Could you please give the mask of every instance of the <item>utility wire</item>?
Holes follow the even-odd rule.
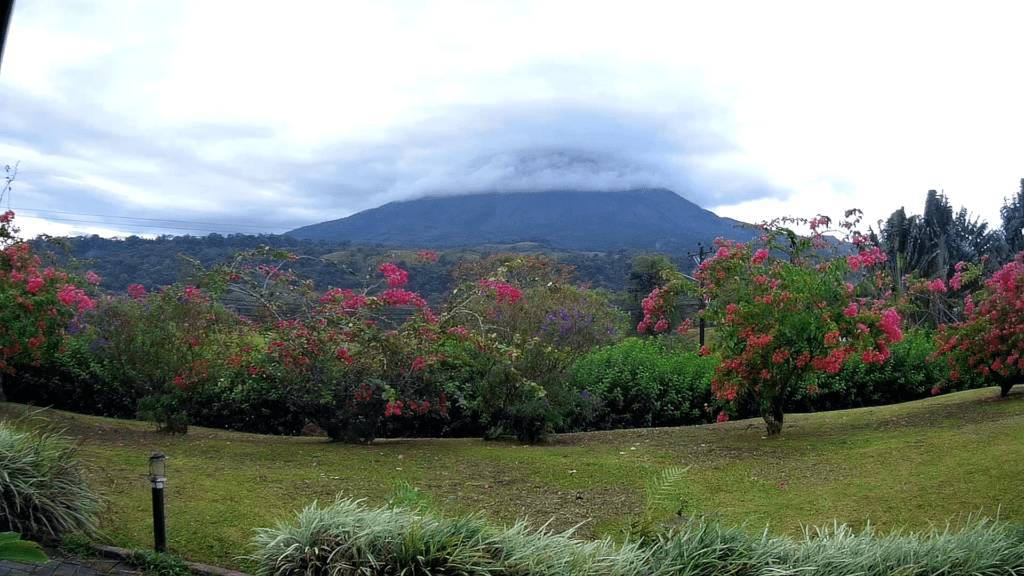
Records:
[[[21,208],[18,210],[31,210],[35,212],[81,216],[145,221],[178,223],[183,224],[198,224],[210,226],[238,227],[263,228],[264,226],[240,224],[233,224],[209,222],[202,222],[187,220],[180,220],[157,218],[151,218],[120,216],[101,214],[82,213],[74,212],[48,210],[35,208]]]
[[[32,208],[22,208],[14,211],[21,215],[46,221],[63,222],[78,224],[90,224],[118,229],[167,230],[181,230],[186,231],[219,233],[224,229],[250,228],[265,233],[274,233],[267,230],[274,227],[246,224],[235,224],[152,218],[119,216],[70,212],[47,210]],[[116,221],[88,220],[77,218],[66,218],[40,215],[40,213],[90,217],[111,219]],[[162,224],[150,226],[141,222],[153,222]],[[176,226],[162,223],[186,224],[192,226]],[[26,214],[21,210],[31,210],[33,214]],[[139,223],[117,221],[118,220],[131,220]]]
[[[182,230],[217,233],[220,234],[219,230],[208,228],[202,228],[182,226],[148,226],[140,224],[83,220],[64,218],[51,218],[39,218],[42,220],[50,222],[65,222],[81,224],[90,224],[117,229],[130,228],[128,229],[151,230]],[[225,225],[225,227],[230,227],[230,225]]]

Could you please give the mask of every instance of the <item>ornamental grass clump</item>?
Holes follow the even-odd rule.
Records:
[[[482,544],[486,538],[483,524],[475,519],[447,522],[443,528],[435,521],[427,521],[402,508],[367,509],[355,500],[340,500],[327,507],[319,507],[315,502],[299,513],[297,525],[279,524],[276,529],[260,529],[253,541],[258,551],[248,558],[258,565],[257,574],[278,576],[293,575],[383,573],[386,566],[401,566],[413,573],[474,573],[472,567],[487,562]]]
[[[569,532],[556,534],[545,529],[533,530],[521,522],[503,531],[490,527],[478,516],[448,518],[433,514],[420,515],[407,509],[387,507],[367,509],[357,500],[345,499],[324,507],[312,504],[299,514],[297,525],[279,524],[276,529],[260,529],[253,541],[258,551],[246,559],[256,562],[259,576],[371,574],[446,574],[487,575],[520,574],[542,575],[593,574],[622,575],[639,574],[647,563],[648,552],[636,546],[618,546],[608,540],[588,542],[572,539]]]
[[[101,506],[101,498],[86,484],[82,470],[83,464],[73,447],[54,434],[17,431],[4,422],[0,422],[0,532],[12,531],[38,539],[56,538],[65,533],[82,532],[90,535],[97,533],[97,515]]]
[[[956,532],[948,526],[941,531],[877,534],[870,525],[859,533],[847,526],[836,524],[829,528],[807,529],[801,539],[770,537],[767,529],[760,534],[750,534],[741,527],[726,527],[719,524],[695,523],[685,526],[663,541],[652,559],[657,574],[717,575],[721,574],[778,575],[814,574],[818,576],[949,575],[1024,575],[1024,531],[992,520],[969,520],[965,528]]]
[[[792,572],[814,570],[817,574],[862,575],[904,574],[908,575],[961,574],[1011,575],[1024,573],[1024,533],[991,520],[970,520],[964,529],[955,532],[948,526],[941,531],[894,533],[878,536],[870,525],[858,534],[845,525],[836,525],[830,530],[805,531],[803,541],[793,548],[795,553],[790,562]]]
[[[661,540],[651,559],[657,570],[651,573],[664,574],[708,575],[731,574],[757,574],[766,573],[765,567],[776,563],[778,558],[791,549],[792,541],[788,539],[770,538],[767,530],[758,535],[749,534],[741,527],[726,527],[716,522],[693,522],[684,525]]]
[[[655,539],[617,544],[609,540],[585,541],[572,538],[572,530],[556,534],[543,527],[531,530],[523,521],[502,529],[489,526],[478,516],[454,518],[392,506],[370,509],[349,498],[321,508],[314,503],[299,514],[297,525],[279,524],[277,528],[259,530],[253,542],[258,552],[246,558],[255,562],[259,576],[377,574],[554,575],[784,575],[813,574],[817,576],[930,575],[1024,575],[1024,529],[990,520],[968,519],[964,528],[878,535],[870,525],[858,534],[845,525],[806,530],[802,538],[772,537],[768,529],[753,534],[742,526],[725,526],[717,522],[689,521]]]

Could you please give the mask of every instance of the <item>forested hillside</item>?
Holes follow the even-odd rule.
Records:
[[[100,287],[111,292],[124,292],[130,284],[140,284],[150,289],[170,284],[187,278],[192,271],[187,259],[196,260],[206,268],[231,261],[235,254],[264,245],[287,250],[301,257],[292,265],[319,290],[333,287],[360,289],[382,261],[389,260],[409,270],[411,287],[429,299],[436,299],[451,287],[451,270],[460,262],[471,262],[495,253],[506,252],[542,253],[576,268],[579,282],[613,291],[624,291],[636,254],[627,251],[574,253],[543,250],[531,243],[509,246],[487,246],[458,250],[438,251],[438,262],[425,263],[415,260],[416,250],[381,246],[357,245],[347,242],[333,244],[322,241],[303,240],[283,235],[211,235],[205,236],[166,236],[150,239],[133,236],[123,239],[109,239],[96,236],[63,238],[46,242],[34,241],[41,252],[51,252],[61,260],[76,259],[84,269],[90,269],[102,278]],[[693,261],[684,254],[666,255],[681,270],[693,267]]]
[[[193,270],[186,259],[196,260],[205,268],[228,262],[237,254],[263,245],[286,250],[302,257],[291,266],[321,291],[329,287],[361,289],[381,262],[389,260],[410,270],[410,286],[429,299],[436,299],[451,287],[451,271],[456,265],[504,252],[537,253],[575,267],[578,281],[601,289],[639,293],[654,286],[629,280],[638,255],[660,253],[681,271],[693,270],[700,243],[709,249],[714,235],[706,239],[694,238],[690,244],[674,243],[670,249],[645,249],[608,246],[586,251],[559,246],[556,238],[539,226],[532,242],[517,236],[518,242],[506,244],[484,244],[437,250],[438,262],[424,263],[414,257],[420,249],[437,249],[429,245],[387,245],[339,240],[300,238],[301,234],[271,235],[162,236],[151,239],[132,236],[119,240],[92,236],[33,241],[41,252],[52,252],[64,262],[71,258],[102,277],[101,288],[120,293],[135,282],[151,289],[186,279]],[[964,207],[954,212],[946,197],[933,190],[927,193],[922,215],[910,215],[901,207],[886,220],[871,226],[870,234],[889,256],[888,263],[896,279],[910,274],[922,278],[949,278],[957,261],[978,262],[986,255],[995,263],[1002,263],[1024,247],[1020,231],[1024,224],[1024,180],[1020,192],[1003,206],[1003,226],[990,228],[988,224],[970,216]],[[701,228],[703,234],[732,232],[736,240],[752,232],[724,221],[721,228]],[[376,223],[383,225],[387,210],[376,214]],[[444,208],[450,204],[447,199],[432,202]],[[406,208],[415,203],[400,203],[391,209]],[[677,196],[670,202],[690,204]],[[659,198],[671,192],[663,191],[651,197]],[[708,211],[698,217],[717,217]],[[497,203],[501,194],[489,199]],[[368,219],[373,210],[362,213]]]

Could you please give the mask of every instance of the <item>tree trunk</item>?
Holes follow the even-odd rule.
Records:
[[[1002,398],[1007,396],[1014,385],[1014,381],[1010,380],[1004,380],[999,383],[1000,389],[1000,397]],[[0,397],[2,397],[2,390],[0,390]]]
[[[7,400],[3,390],[3,373],[4,372],[0,371],[0,402],[7,402]]]
[[[784,417],[783,408],[784,403],[780,398],[776,398],[767,409],[762,412],[762,417],[765,422],[768,436],[780,435],[783,424]]]

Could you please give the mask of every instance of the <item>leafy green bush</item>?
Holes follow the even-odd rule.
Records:
[[[20,534],[13,532],[0,532],[0,560],[9,560],[19,562],[48,563],[49,559],[44,552],[39,544],[31,541],[21,540]]]
[[[704,408],[705,403],[713,403],[709,385],[719,359],[716,355],[701,357],[695,353],[674,350],[669,340],[647,339],[629,339],[618,345],[597,349],[571,368],[567,387],[599,403],[595,416],[586,425],[596,428],[609,428],[688,425],[710,422],[711,416]],[[935,393],[939,384],[945,382],[943,392],[991,386],[992,382],[972,373],[949,382],[949,368],[943,360],[930,360],[936,349],[933,332],[919,330],[906,332],[902,341],[890,346],[891,355],[882,365],[855,358],[844,364],[839,373],[815,372],[806,377],[786,404],[785,412],[812,412],[894,404],[925,398]],[[739,417],[757,417],[757,411],[751,406],[740,407]]]
[[[283,389],[271,379],[253,376],[242,370],[233,370],[221,378],[198,391],[194,405],[189,414],[190,422],[200,426],[263,434],[296,435],[301,433],[306,421],[287,405]]]
[[[73,338],[67,342],[65,354],[57,356],[52,364],[35,367],[27,366],[5,380],[9,401],[73,411],[79,413],[127,419],[133,419],[148,412],[153,418],[164,421],[180,416],[179,408],[184,401],[183,391],[173,388],[163,395],[146,395],[146,389],[136,381],[115,375],[115,364],[91,349],[85,339]],[[195,425],[255,433],[293,435],[301,433],[306,421],[286,404],[282,388],[273,379],[248,373],[248,366],[224,368],[220,377],[196,390],[187,421]]]
[[[120,418],[135,418],[138,411],[138,403],[144,392],[141,386],[122,380],[116,374],[116,365],[97,355],[85,340],[73,336],[66,341],[64,353],[55,356],[52,362],[38,366],[27,366],[6,381],[6,390],[11,401],[74,411],[78,413]]]
[[[485,438],[509,434],[527,442],[538,441],[552,431],[577,428],[579,424],[573,413],[579,402],[563,390],[566,369],[597,346],[618,342],[628,328],[624,315],[611,305],[611,294],[600,290],[588,290],[572,284],[574,269],[539,256],[526,256],[518,254],[499,254],[480,261],[461,264],[452,275],[464,283],[450,292],[447,306],[451,315],[464,325],[479,330],[480,336],[500,350],[500,355],[475,354],[475,376],[458,380],[469,383],[460,392],[468,413],[483,424]],[[479,297],[493,293],[495,297]]]
[[[84,479],[82,470],[83,464],[76,454],[75,449],[51,433],[36,434],[31,432],[17,431],[5,422],[0,422],[0,532],[9,531],[30,535],[36,539],[56,538],[62,533],[80,531],[93,535],[97,530],[97,516],[101,502],[100,497],[89,488]]]
[[[569,387],[581,395],[598,397],[603,406],[599,409],[594,422],[596,428],[609,428],[690,425],[711,422],[711,415],[705,407],[714,401],[710,386],[717,362],[717,356],[700,357],[696,352],[676,351],[663,340],[630,338],[614,346],[601,348],[591,353],[572,367],[569,376]]]

